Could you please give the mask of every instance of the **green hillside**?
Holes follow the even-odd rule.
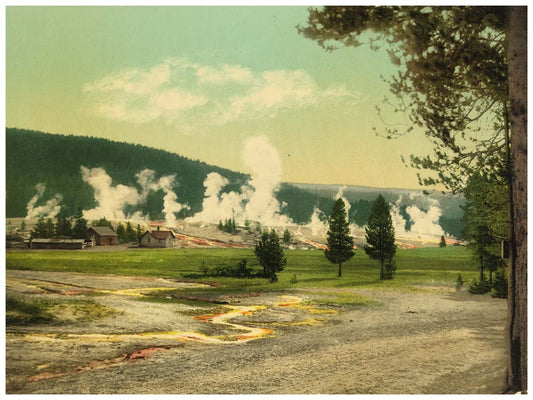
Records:
[[[180,203],[189,205],[190,209],[183,209],[177,214],[177,218],[184,218],[201,211],[205,188],[202,183],[210,172],[216,172],[228,179],[229,183],[222,191],[237,191],[250,177],[244,174],[210,165],[198,160],[192,160],[173,153],[144,146],[119,142],[93,137],[54,134],[11,128],[6,128],[6,218],[26,217],[28,201],[36,194],[36,184],[43,183],[46,188],[38,206],[58,193],[62,195],[61,214],[67,217],[78,215],[81,210],[93,209],[96,205],[94,187],[83,181],[80,167],[95,168],[101,166],[112,179],[112,186],[121,184],[136,188],[140,193],[142,188],[138,184],[136,174],[145,169],[155,170],[155,178],[176,174],[176,179],[172,188],[177,195]],[[331,211],[339,185],[304,185],[283,183],[276,194],[284,213],[297,223],[308,223],[316,206],[327,216]],[[381,189],[352,187],[346,187],[345,194],[351,205],[349,215],[350,221],[362,226],[366,223],[373,201]],[[451,202],[443,197],[439,199],[443,214],[438,222],[448,234],[458,237],[462,227],[460,220],[461,210],[457,201]],[[152,219],[163,219],[163,190],[158,190],[149,194],[140,211]],[[400,189],[388,189],[389,201],[393,202],[402,194],[404,199],[400,211],[408,230],[412,223],[405,209],[409,203],[408,191]]]
[[[42,199],[48,199],[59,193],[63,195],[61,212],[66,216],[76,215],[81,210],[96,207],[93,188],[82,180],[80,166],[91,168],[102,167],[112,179],[114,185],[122,184],[141,189],[137,182],[136,174],[145,169],[150,169],[156,172],[156,177],[175,174],[177,178],[173,189],[181,203],[188,203],[190,209],[181,211],[178,217],[186,217],[200,211],[205,190],[203,183],[208,173],[216,172],[231,181],[223,190],[237,190],[249,179],[247,175],[207,164],[201,161],[189,159],[176,154],[139,145],[117,142],[101,138],[54,134],[11,128],[6,128],[6,214],[7,218],[27,216],[26,204],[36,193],[35,184],[42,183],[47,187]],[[297,222],[306,222],[310,217],[316,203],[326,211],[331,208],[332,200],[305,191],[288,184],[282,184],[278,195],[279,201],[287,203],[283,211]],[[142,211],[153,219],[162,219],[163,191],[150,194]]]
[[[80,168],[81,164],[87,168],[102,167],[113,180],[113,185],[122,184],[139,188],[135,175],[145,169],[155,170],[157,176],[177,174],[174,190],[182,202],[188,202],[191,207],[190,213],[200,210],[204,192],[203,182],[208,172],[217,172],[237,185],[246,182],[247,176],[161,150],[150,148],[145,146],[116,142],[100,138],[68,135],[60,135],[17,129],[7,128],[6,133],[6,217],[21,217],[26,215],[26,205],[35,193],[35,185],[40,182],[46,184],[46,191],[43,198],[51,198],[56,192],[63,195],[63,207],[62,212],[68,216],[73,215],[80,209],[89,209],[94,207],[94,192],[90,185],[83,182]],[[156,193],[148,199],[146,210],[153,218],[157,218],[161,208],[163,193]]]

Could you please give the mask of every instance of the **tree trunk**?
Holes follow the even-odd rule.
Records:
[[[511,152],[512,158],[511,181],[512,185],[510,192],[511,199],[510,210],[511,223],[508,310],[506,328],[506,339],[507,351],[505,392],[527,392],[527,7],[521,6],[510,7],[509,22],[509,84],[511,135]]]
[[[384,261],[382,258],[380,261],[380,280],[383,280],[384,278]]]
[[[341,274],[341,267],[342,263],[339,263],[338,277],[339,277],[343,276]]]

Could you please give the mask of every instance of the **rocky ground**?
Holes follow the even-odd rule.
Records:
[[[181,283],[165,279],[90,275],[70,273],[19,271],[8,270],[6,281],[7,293],[75,302],[56,311],[62,323],[50,325],[6,326],[6,393],[11,394],[283,394],[409,394],[454,394],[499,393],[503,379],[505,300],[433,288],[409,292],[342,288],[343,293],[367,296],[376,301],[370,306],[308,306],[306,301],[328,294],[325,289],[303,290],[236,299],[231,308],[216,304],[210,307],[170,303],[140,302],[139,297],[149,292],[180,287]],[[89,312],[76,317],[75,301],[85,300],[96,303],[106,311],[91,319]],[[226,320],[223,313],[236,312]],[[254,338],[255,328],[264,328]]]

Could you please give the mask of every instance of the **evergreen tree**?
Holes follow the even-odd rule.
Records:
[[[70,237],[72,234],[72,228],[71,221],[65,217],[60,215],[59,217],[58,215],[57,221],[55,227],[55,236],[60,237]]]
[[[379,195],[373,205],[365,230],[366,234],[365,237],[367,243],[363,250],[372,258],[380,261],[380,279],[384,279],[387,277],[385,273],[385,266],[387,265],[389,270],[387,275],[391,278],[394,267],[392,260],[396,251],[394,226],[393,228],[389,205],[385,200],[382,195]]]
[[[104,217],[103,217],[96,221],[93,221],[92,226],[99,227],[109,227],[112,231],[116,231],[115,230],[111,222],[109,221]]]
[[[126,231],[124,227],[124,226],[120,223],[119,222],[116,229],[117,239],[119,242],[120,243],[125,243],[127,240]]]
[[[357,7],[333,6],[309,10],[308,26],[298,28],[307,37],[317,41],[324,48],[331,51],[336,45],[359,47],[364,39],[374,50],[384,44],[393,64],[398,66],[398,73],[389,81],[391,91],[397,100],[394,105],[389,98],[383,102],[393,106],[393,111],[407,113],[405,130],[386,128],[385,137],[398,137],[418,126],[426,129],[425,135],[435,144],[433,154],[421,157],[411,155],[411,164],[418,168],[433,170],[436,177],[419,178],[423,185],[440,183],[457,193],[462,191],[468,177],[477,170],[485,174],[497,174],[507,181],[510,227],[508,237],[510,245],[509,284],[509,304],[506,329],[506,373],[505,390],[509,392],[527,391],[527,165],[527,6],[500,7],[463,7],[415,6]]]
[[[46,224],[43,217],[40,217],[37,223],[34,227],[31,233],[31,237],[34,238],[47,238],[47,229]]]
[[[73,230],[72,231],[72,237],[80,239],[86,239],[87,237],[87,233],[88,227],[87,220],[81,217],[77,218],[76,218]]]
[[[254,251],[259,263],[263,268],[263,276],[270,278],[270,282],[276,282],[278,279],[276,273],[282,271],[287,262],[287,260],[284,254],[283,249],[280,244],[278,235],[273,228],[269,233],[265,231],[262,235],[260,240],[256,245]]]
[[[141,229],[141,228],[140,224],[137,225],[136,234],[136,240],[139,241],[140,241],[140,239],[143,233]]]
[[[288,229],[287,228],[284,232],[283,239],[283,243],[288,244],[289,244],[291,239],[291,235]]]
[[[344,201],[339,198],[334,204],[329,221],[329,229],[327,233],[327,244],[328,248],[325,251],[325,256],[331,263],[338,264],[338,277],[342,277],[342,263],[348,260],[354,256],[353,239],[350,235],[349,223],[347,217]]]
[[[55,226],[52,219],[50,218],[48,218],[45,224],[45,238],[51,238],[55,236]]]
[[[127,241],[132,242],[136,241],[137,237],[137,235],[135,231],[133,229],[130,222],[128,220],[126,227],[126,235]]]
[[[441,238],[439,243],[439,247],[442,248],[446,247],[447,246],[444,235],[441,235]]]

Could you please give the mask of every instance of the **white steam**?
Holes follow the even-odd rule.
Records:
[[[346,186],[343,186],[339,188],[339,190],[335,196],[335,200],[342,199],[345,205],[346,214],[348,214],[350,210],[351,206],[349,202],[344,195],[344,191],[346,188]]]
[[[89,210],[83,210],[83,217],[89,220],[96,220],[104,217],[110,220],[133,220],[142,221],[148,218],[138,211],[126,215],[124,210],[127,206],[138,207],[144,203],[150,193],[162,190],[165,194],[163,200],[163,210],[167,226],[174,226],[177,222],[175,213],[176,213],[189,206],[181,204],[177,200],[178,198],[173,189],[175,182],[175,175],[164,176],[157,180],[154,171],[147,169],[140,172],[136,175],[138,183],[142,187],[140,194],[135,187],[120,184],[115,186],[112,185],[112,179],[103,168],[88,168],[81,166],[82,179],[94,189],[95,199],[98,205],[94,208]]]
[[[265,136],[247,138],[243,151],[243,160],[251,172],[251,179],[241,187],[240,193],[232,192],[221,193],[223,189],[229,182],[226,178],[217,173],[209,173],[204,181],[205,193],[202,207],[202,211],[187,219],[188,222],[202,222],[217,223],[226,219],[235,218],[236,223],[243,224],[246,220],[255,221],[267,226],[285,226],[293,223],[288,217],[281,214],[281,205],[275,196],[281,182],[281,163],[278,153]]]
[[[401,196],[391,207],[391,213],[395,230],[399,236],[417,238],[423,238],[427,239],[431,236],[439,236],[444,234],[442,227],[438,224],[442,213],[438,200],[412,193],[409,196],[411,201],[417,200],[425,202],[425,211],[413,204],[406,207],[406,211],[412,222],[409,232],[405,230],[405,225],[406,221],[400,213],[400,207],[402,200]]]
[[[27,204],[27,212],[26,219],[41,218],[55,218],[60,211],[61,207],[60,203],[63,198],[61,194],[55,194],[53,198],[49,199],[44,205],[36,206],[37,202],[43,197],[46,187],[43,183],[38,183],[35,187],[37,193],[33,196]]]
[[[313,236],[325,236],[327,232],[328,228],[328,224],[325,220],[324,213],[316,206],[315,206],[312,214],[310,222],[305,226],[310,229]]]
[[[174,215],[183,209],[188,209],[190,206],[178,203],[178,197],[173,190],[175,183],[176,175],[169,175],[161,177],[158,181],[155,177],[155,171],[148,169],[146,169],[136,174],[137,180],[142,189],[140,196],[139,203],[144,202],[149,194],[161,190],[165,193],[163,200],[163,212],[165,215],[166,226],[175,226],[177,222],[176,215]]]
[[[83,217],[89,220],[95,220],[104,217],[110,220],[123,220],[127,219],[124,213],[124,209],[126,205],[136,205],[141,197],[135,188],[120,184],[115,186],[112,185],[112,179],[103,168],[88,168],[81,166],[82,179],[94,189],[95,200],[98,204],[95,208],[88,210],[83,210]]]

